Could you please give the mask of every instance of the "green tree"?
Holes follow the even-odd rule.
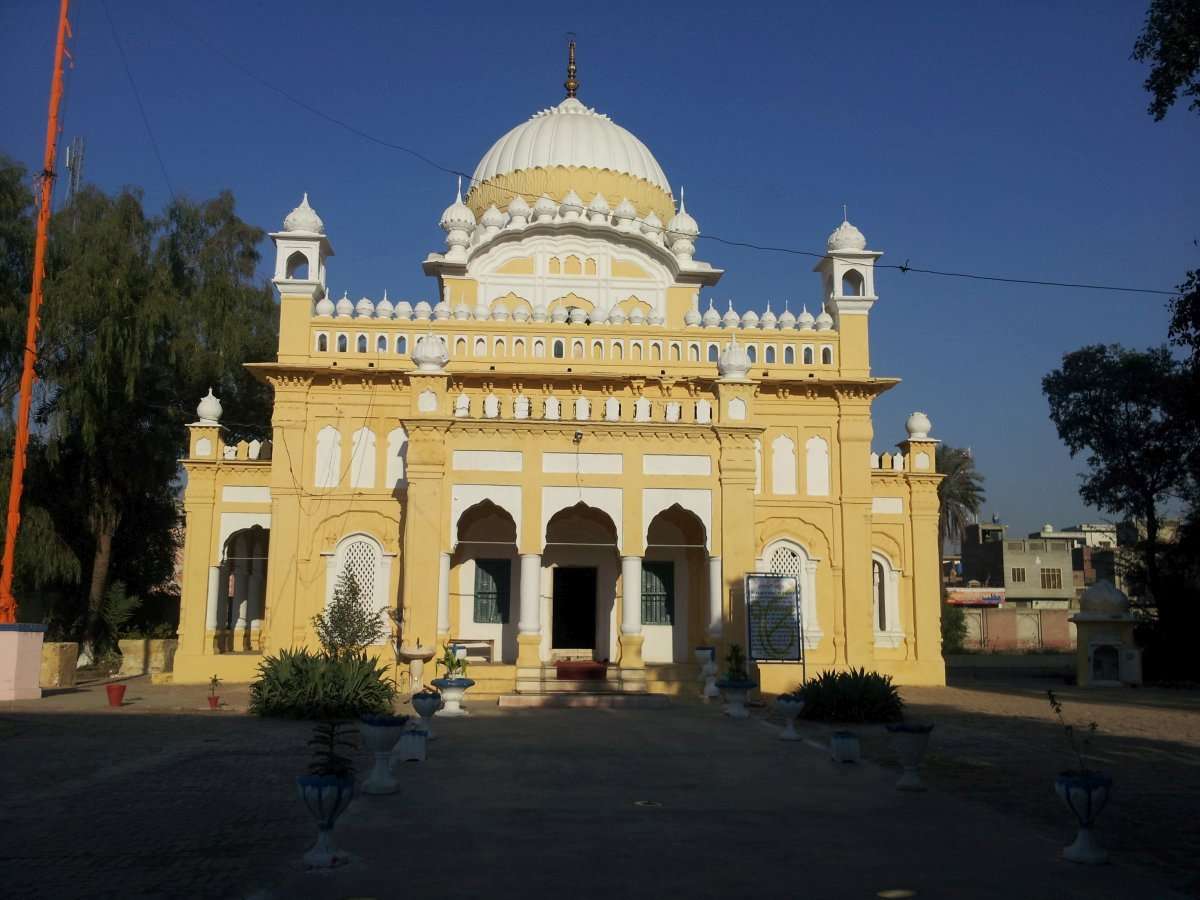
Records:
[[[935,465],[936,471],[944,476],[938,484],[939,510],[938,528],[939,554],[943,554],[947,541],[961,543],[966,527],[977,514],[985,499],[983,484],[984,478],[975,467],[974,460],[970,450],[939,444],[936,451]]]
[[[1200,111],[1200,0],[1151,0],[1143,28],[1135,43],[1131,58],[1152,65],[1144,84],[1151,97],[1149,111],[1156,120],[1162,120],[1181,94],[1191,98],[1189,109]]]
[[[1041,385],[1050,407],[1050,416],[1072,457],[1085,452],[1090,472],[1084,476],[1079,493],[1085,502],[1104,511],[1143,521],[1147,536],[1140,549],[1148,589],[1154,597],[1158,583],[1160,508],[1168,499],[1180,496],[1188,483],[1188,456],[1196,451],[1196,423],[1180,412],[1190,377],[1165,346],[1144,351],[1127,350],[1117,345],[1092,345],[1064,355],[1062,366],[1045,376]]]
[[[356,656],[381,637],[384,632],[383,613],[378,610],[370,611],[362,598],[361,589],[352,573],[347,568],[339,577],[327,608],[313,617],[312,623],[322,648],[330,658],[341,659]]]
[[[11,420],[21,367],[21,350],[24,340],[31,274],[35,228],[34,198],[28,172],[21,164],[0,153],[0,420]]]

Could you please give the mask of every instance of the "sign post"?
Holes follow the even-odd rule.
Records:
[[[799,583],[795,576],[766,573],[747,573],[744,578],[744,595],[746,599],[748,658],[757,661],[799,661],[802,665],[802,681],[807,681],[804,647],[804,628]]]

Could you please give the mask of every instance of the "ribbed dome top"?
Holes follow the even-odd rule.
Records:
[[[669,195],[670,187],[665,174],[647,147],[626,129],[572,97],[568,97],[557,106],[539,112],[501,137],[483,157],[472,176],[474,184],[511,172],[548,167],[588,167],[626,174],[642,179],[658,187]]]

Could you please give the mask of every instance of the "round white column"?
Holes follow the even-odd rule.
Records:
[[[447,552],[441,552],[439,556],[437,628],[439,636],[448,636],[450,628],[450,572],[451,554]]]
[[[520,602],[518,627],[521,634],[541,634],[540,616],[540,594],[541,560],[540,554],[520,554],[519,593]]]
[[[234,628],[243,630],[248,626],[248,602],[250,583],[250,562],[248,558],[252,550],[244,533],[237,540],[235,546],[236,557],[234,563],[235,584],[234,589]]]
[[[622,574],[622,610],[621,633],[633,635],[642,634],[641,602],[642,556],[623,556],[621,560]]]
[[[719,637],[723,631],[723,592],[721,562],[720,556],[709,556],[708,561],[708,634],[710,638]]]
[[[209,566],[208,577],[206,616],[206,630],[215,631],[218,627],[218,622],[222,565]]]

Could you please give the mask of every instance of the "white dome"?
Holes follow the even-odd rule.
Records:
[[[909,439],[918,440],[926,440],[932,427],[931,421],[925,413],[916,411],[909,416],[906,422],[906,429]]]
[[[774,330],[777,326],[777,318],[771,309],[770,302],[768,302],[766,310],[759,323],[760,327],[766,330]]]
[[[778,325],[781,330],[791,330],[796,327],[797,319],[795,315],[791,313],[785,300],[785,309],[778,319]]]
[[[815,319],[816,331],[827,331],[832,329],[834,323],[832,317],[827,310],[823,310]]]
[[[382,300],[375,306],[375,314],[377,318],[392,319],[394,312],[394,307],[388,297],[385,289]]]
[[[501,137],[484,156],[474,171],[472,184],[481,184],[497,176],[517,171],[560,166],[588,167],[626,174],[645,180],[670,194],[671,190],[665,174],[647,147],[633,135],[604,115],[589,108],[573,97],[568,97],[557,106],[539,112]]]
[[[750,359],[743,345],[738,343],[735,335],[730,342],[726,344],[718,359],[718,371],[722,380],[728,380],[737,381],[744,380],[751,367]]]
[[[858,251],[864,250],[867,242],[862,232],[848,221],[843,221],[830,235],[827,240],[827,251],[834,251],[849,250]]]
[[[802,306],[802,313],[796,320],[796,327],[800,330],[812,330],[814,325],[814,317],[807,310],[806,306]]]
[[[721,315],[714,309],[712,297],[710,298],[708,308],[702,316],[702,322],[704,327],[714,328],[719,326],[721,322]]]
[[[697,237],[700,232],[698,224],[694,218],[687,212],[683,197],[682,187],[678,213],[668,222],[668,231],[675,235],[681,235],[687,237]]]
[[[324,234],[325,228],[323,222],[316,212],[309,204],[307,193],[304,193],[301,203],[286,216],[283,223],[283,231],[290,232]]]

